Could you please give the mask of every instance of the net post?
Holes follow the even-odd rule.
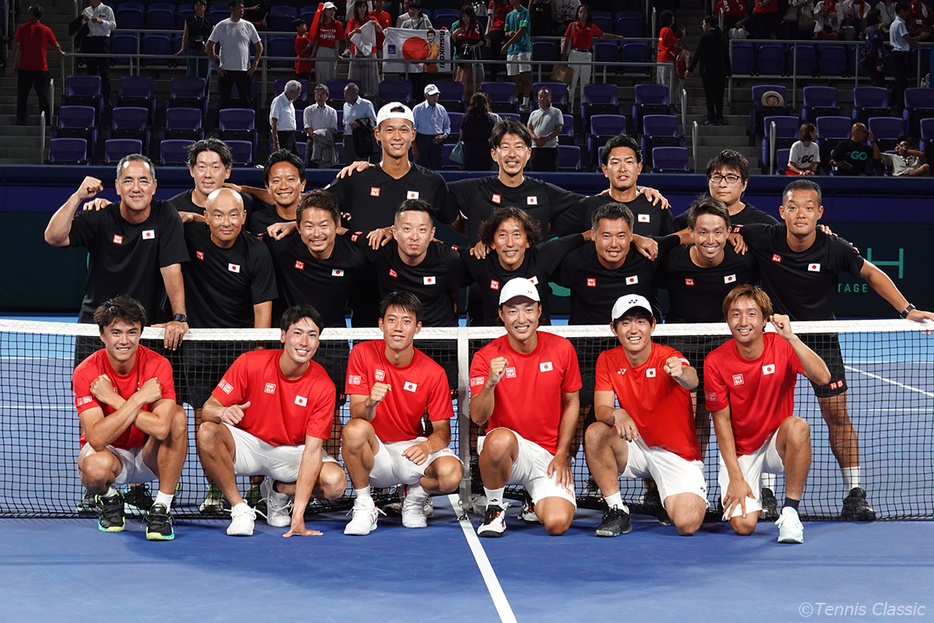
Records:
[[[458,429],[458,455],[464,467],[462,479],[459,488],[459,496],[461,504],[461,509],[455,509],[459,515],[465,514],[470,505],[471,486],[470,459],[470,427],[469,404],[469,331],[467,327],[458,327],[456,333],[457,345],[458,393],[457,397]]]

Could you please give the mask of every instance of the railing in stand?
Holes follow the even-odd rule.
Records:
[[[770,140],[769,151],[770,162],[769,169],[769,175],[775,175],[776,159],[776,155],[777,125],[775,121],[771,121],[769,129],[769,142]]]
[[[696,172],[698,169],[698,152],[699,130],[699,125],[697,120],[693,121],[692,136],[692,148],[694,165],[693,170]]]

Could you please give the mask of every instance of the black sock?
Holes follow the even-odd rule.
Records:
[[[786,497],[784,503],[783,508],[788,507],[793,508],[797,513],[800,500],[792,499],[793,498]]]

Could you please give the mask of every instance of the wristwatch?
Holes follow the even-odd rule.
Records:
[[[900,313],[900,317],[903,319],[907,319],[911,311],[912,311],[917,308],[912,304],[909,303],[907,307],[901,312]]]
[[[173,318],[173,321],[178,322],[188,323],[188,319],[187,315],[183,314],[175,314]]]

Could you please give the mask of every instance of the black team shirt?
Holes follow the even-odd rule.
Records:
[[[98,211],[80,211],[75,215],[69,235],[69,247],[87,247],[89,255],[89,273],[78,321],[82,323],[92,323],[95,309],[105,301],[120,294],[127,294],[140,301],[146,310],[148,323],[157,322],[164,283],[160,269],[171,265],[185,263],[189,258],[178,213],[169,202],[161,200],[152,200],[149,217],[140,224],[130,224],[120,215],[120,202],[114,203]]]
[[[279,292],[279,297],[274,307],[274,325],[285,309],[298,304],[311,304],[323,316],[324,327],[345,327],[345,309],[350,294],[359,283],[363,271],[369,267],[366,257],[350,240],[343,236],[337,236],[331,256],[325,260],[315,259],[296,231],[281,240],[270,244]]]
[[[693,245],[681,245],[673,249],[663,260],[655,278],[657,286],[666,288],[669,295],[670,309],[665,319],[667,323],[711,323],[723,321],[722,303],[728,293],[735,287],[742,284],[756,284],[759,280],[759,271],[757,263],[750,253],[738,256],[728,242],[725,247],[723,260],[716,267],[702,268],[696,265],[691,258],[690,251]]]
[[[418,266],[409,266],[399,257],[398,242],[394,239],[377,250],[370,249],[366,234],[357,231],[349,237],[367,257],[375,269],[379,286],[380,301],[393,291],[405,291],[416,295],[423,307],[421,321],[424,327],[457,327],[456,299],[458,290],[472,283],[473,279],[457,249],[438,241],[430,242],[425,258]]]
[[[606,325],[610,320],[613,305],[620,296],[635,294],[643,295],[651,302],[654,314],[660,318],[660,310],[656,295],[652,287],[653,277],[661,261],[679,242],[678,236],[667,236],[658,240],[658,255],[655,261],[648,260],[632,244],[622,267],[615,269],[608,269],[600,263],[594,243],[590,242],[568,253],[561,263],[557,276],[557,283],[570,289],[571,303],[569,325]]]
[[[537,287],[542,306],[541,325],[550,325],[550,318],[548,310],[549,297],[552,292],[549,283],[563,258],[585,243],[582,234],[573,234],[540,243],[526,250],[522,264],[514,272],[503,268],[495,252],[490,251],[485,259],[481,260],[469,255],[469,251],[463,248],[459,250],[468,268],[480,289],[482,304],[481,324],[485,326],[495,325],[498,317],[499,297],[500,291],[509,280],[520,277],[528,279]]]
[[[532,178],[525,177],[523,183],[515,188],[506,187],[495,175],[487,177],[461,180],[451,183],[448,187],[460,213],[468,220],[468,243],[473,246],[479,239],[479,229],[482,222],[491,216],[494,211],[501,207],[517,207],[526,211],[531,217],[539,222],[543,235],[547,232],[548,224],[555,221],[557,217],[583,198],[579,195],[554,185]],[[574,233],[573,229],[565,233]]]
[[[640,194],[631,202],[615,202],[609,193],[584,198],[571,209],[560,216],[556,225],[559,236],[575,232],[585,231],[592,228],[591,218],[595,210],[606,203],[621,203],[630,209],[634,217],[633,233],[643,236],[665,236],[676,232],[675,220],[669,209],[663,209],[657,205],[653,205],[644,195]]]
[[[771,298],[776,312],[789,315],[792,320],[812,321],[833,320],[838,288],[838,275],[847,272],[854,278],[859,278],[864,260],[849,242],[836,236],[828,235],[817,229],[814,243],[804,252],[793,252],[786,242],[787,228],[784,224],[774,225],[749,225],[743,228],[743,236],[761,271],[763,287]]]
[[[730,216],[731,229],[731,233],[741,233],[743,227],[749,224],[756,223],[770,225],[779,223],[779,221],[769,214],[755,207],[749,203],[745,203],[743,208],[739,213]],[[675,217],[675,224],[678,231],[688,227],[687,211]]]
[[[230,248],[219,248],[211,239],[210,230],[205,223],[192,222],[184,225],[184,234],[191,260],[183,265],[187,313],[191,328],[252,328],[254,324],[254,305],[277,299],[276,281],[271,256],[266,246],[253,235],[242,231]]]
[[[262,209],[255,211],[248,217],[247,226],[247,230],[255,235],[259,239],[269,242],[266,231],[269,225],[280,223],[295,223],[295,218],[283,218],[278,212],[275,206],[266,206],[264,203]]]
[[[191,198],[194,190],[186,190],[167,200],[175,207],[178,212],[184,212],[195,213],[201,215],[205,209],[194,204]],[[254,200],[252,196],[241,192],[239,194],[243,202],[244,208],[248,217],[258,210],[263,208],[265,204]]]
[[[412,163],[410,170],[398,180],[389,175],[378,165],[333,182],[326,188],[336,199],[342,213],[351,217],[343,226],[352,231],[368,231],[392,225],[396,209],[407,199],[419,199],[427,201],[433,207],[433,217],[443,223],[452,223],[457,217],[457,210],[449,199],[444,179],[437,173]]]

